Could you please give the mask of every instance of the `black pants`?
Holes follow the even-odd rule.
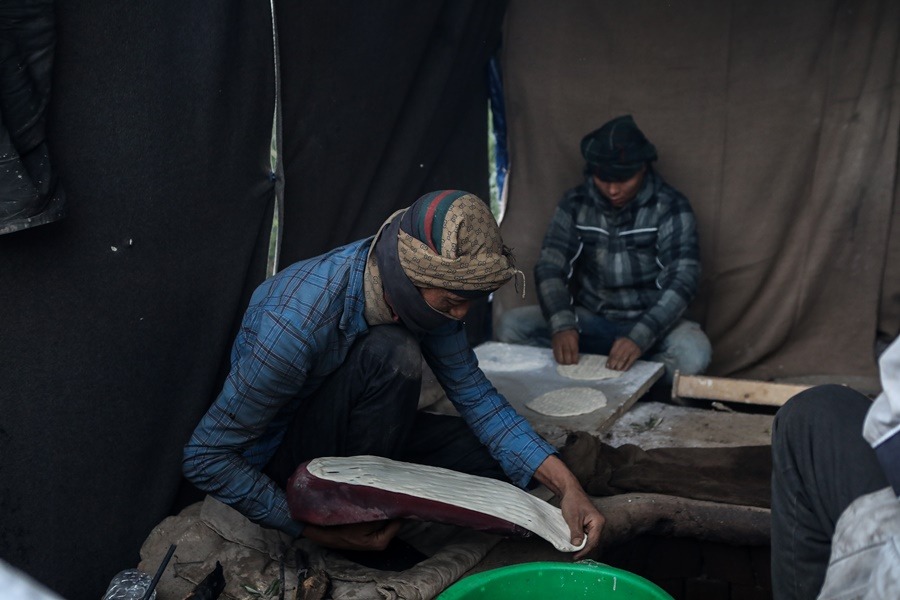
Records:
[[[265,472],[283,488],[299,464],[317,457],[373,455],[414,463],[442,467],[466,473],[506,480],[503,470],[460,417],[418,411],[422,371],[422,357],[418,341],[402,326],[384,325],[373,328],[356,342],[345,361],[312,396],[304,400],[276,453],[265,468]]]
[[[772,577],[773,597],[777,599],[814,599],[821,589],[827,568],[835,525],[843,510],[858,497],[885,487],[887,482],[872,449],[862,436],[863,421],[872,402],[866,397],[844,386],[826,385],[805,390],[787,402],[776,414],[772,435],[773,468],[772,481]]]

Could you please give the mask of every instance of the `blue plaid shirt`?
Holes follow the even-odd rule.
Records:
[[[336,249],[329,253],[291,265],[262,284],[253,295],[232,349],[231,369],[222,390],[196,428],[184,451],[183,472],[198,488],[237,509],[254,522],[298,536],[304,526],[290,518],[285,492],[260,471],[277,450],[299,404],[319,388],[325,378],[342,364],[355,340],[369,329],[364,317],[363,275],[371,237]],[[554,448],[537,435],[488,381],[478,366],[461,323],[453,322],[424,337],[420,343],[424,357],[455,407],[515,484],[524,487]]]
[[[677,322],[696,293],[700,275],[699,248],[694,215],[687,199],[652,170],[648,170],[641,188],[633,200],[618,210],[599,192],[589,175],[583,184],[567,192],[559,203],[546,233],[535,272],[539,301],[552,333],[578,327],[573,305],[577,304],[611,320],[634,323],[626,336],[646,352]]]

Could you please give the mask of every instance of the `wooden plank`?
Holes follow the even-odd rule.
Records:
[[[725,378],[693,375],[682,375],[676,371],[674,378],[672,390],[672,398],[689,398],[715,400],[759,405],[782,406],[788,399],[811,386]]]

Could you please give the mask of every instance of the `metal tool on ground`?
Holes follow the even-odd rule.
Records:
[[[176,548],[176,544],[171,544],[168,550],[143,596],[143,600],[149,600],[155,589],[163,572],[166,568]]]

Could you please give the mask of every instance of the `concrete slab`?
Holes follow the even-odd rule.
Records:
[[[637,403],[610,427],[601,439],[608,444],[617,447],[626,443],[635,444],[644,449],[671,447],[727,447],[765,445],[771,444],[771,430],[774,414],[756,414],[708,408],[683,407],[657,402],[642,401]]]

